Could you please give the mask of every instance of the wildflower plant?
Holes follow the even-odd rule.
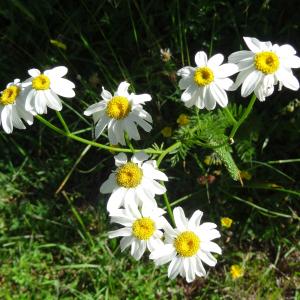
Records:
[[[215,223],[211,222],[200,223],[203,213],[197,208],[188,220],[183,209],[170,202],[167,193],[172,184],[172,178],[168,176],[169,166],[165,165],[164,170],[160,169],[161,164],[168,156],[171,168],[188,155],[194,155],[197,164],[204,169],[203,165],[194,153],[195,148],[209,149],[214,153],[203,159],[208,168],[223,163],[232,179],[243,183],[241,173],[233,158],[232,151],[235,135],[250,114],[257,97],[261,102],[272,95],[276,85],[294,90],[299,90],[299,82],[292,72],[292,68],[300,68],[300,60],[292,46],[262,42],[254,38],[244,38],[249,50],[236,51],[229,56],[229,62],[223,63],[225,59],[223,54],[215,54],[209,59],[204,51],[197,52],[195,56],[196,67],[184,66],[177,71],[179,78],[179,89],[183,90],[180,99],[190,112],[179,116],[177,130],[163,129],[162,134],[175,142],[168,147],[154,143],[152,147],[144,149],[135,148],[130,140],[139,141],[143,138],[137,128],[141,127],[148,135],[152,129],[153,117],[148,113],[149,103],[157,101],[149,93],[131,93],[129,82],[123,80],[112,93],[103,87],[98,102],[82,108],[84,115],[93,117],[93,125],[90,139],[70,131],[67,123],[60,112],[63,107],[60,97],[71,98],[75,97],[75,83],[63,77],[69,72],[66,66],[60,66],[41,72],[37,69],[28,70],[30,77],[23,82],[16,80],[8,85],[1,93],[0,102],[1,125],[6,133],[13,133],[13,128],[26,129],[23,121],[29,125],[36,119],[58,134],[81,143],[114,153],[115,167],[105,181],[101,183],[100,191],[107,199],[107,210],[111,222],[119,228],[108,232],[108,238],[121,237],[120,245],[123,252],[130,247],[130,254],[138,261],[144,255],[152,259],[157,267],[168,263],[168,276],[172,279],[180,275],[189,282],[207,274],[203,264],[214,267],[222,250],[214,240],[220,238],[220,234]],[[252,95],[245,109],[232,103],[229,110],[230,94],[240,87],[243,98]],[[55,110],[61,127],[40,116],[48,112],[48,108]],[[232,265],[231,272],[233,278],[241,277],[242,271]],[[170,50],[165,50],[161,52],[164,63],[172,58]],[[222,227],[229,228],[232,222],[230,218],[221,218]],[[205,114],[198,110],[205,108],[211,112]],[[160,207],[161,203],[160,194],[164,201],[165,209]],[[239,72],[235,81],[230,77]],[[106,143],[98,141],[108,138]],[[179,100],[178,105],[183,105]]]

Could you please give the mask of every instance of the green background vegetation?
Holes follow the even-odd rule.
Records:
[[[230,125],[220,109],[211,113],[186,109],[180,101],[180,92],[177,86],[176,70],[185,65],[194,64],[193,55],[200,50],[213,54],[222,52],[225,56],[245,47],[242,36],[250,36],[280,44],[289,43],[300,50],[298,1],[252,1],[248,0],[226,1],[217,0],[165,1],[121,1],[63,0],[41,1],[1,0],[0,5],[1,24],[0,41],[0,73],[1,89],[14,78],[27,79],[27,69],[34,67],[44,69],[65,64],[69,69],[68,77],[76,83],[76,98],[66,100],[62,113],[72,131],[82,130],[80,136],[91,138],[91,119],[82,115],[83,110],[98,99],[101,86],[113,91],[121,80],[129,81],[137,93],[149,92],[154,100],[145,107],[154,118],[154,130],[133,146],[137,148],[148,148],[154,143],[168,147],[178,138],[184,143],[180,151],[166,157],[161,166],[170,178],[167,188],[170,201],[181,203],[188,215],[196,208],[205,212],[204,220],[210,220],[220,225],[220,217],[227,216],[235,221],[230,229],[220,228],[222,236],[219,242],[225,255],[219,256],[216,268],[211,268],[207,278],[201,278],[189,285],[181,278],[171,281],[166,278],[166,267],[156,268],[146,257],[137,263],[126,252],[121,255],[117,240],[107,240],[107,231],[111,228],[105,208],[107,197],[99,194],[99,188],[114,166],[112,154],[104,150],[94,149],[57,135],[37,121],[25,131],[15,130],[11,136],[0,132],[1,153],[0,172],[0,299],[287,299],[299,299],[299,215],[299,125],[300,115],[298,93],[288,91],[276,92],[263,103],[256,103],[254,111],[237,133],[234,145],[223,150],[227,158],[220,162],[220,154],[196,144],[199,139],[208,140],[217,133],[219,138],[223,138]],[[244,185],[232,180],[226,169],[231,162],[231,156],[240,170],[248,172],[252,176],[250,180],[244,179]],[[230,93],[230,110],[237,119],[250,100],[239,97],[238,93]],[[234,281],[229,272],[231,264],[238,264],[244,267],[246,275]],[[191,123],[179,129],[175,119],[182,113],[189,115]],[[171,61],[163,62],[160,56],[160,48],[170,48],[172,55]],[[171,126],[176,131],[172,138],[164,138],[159,131],[166,126]],[[45,118],[60,126],[56,115],[52,110]],[[211,165],[204,164],[204,159],[208,154],[214,159]],[[202,182],[208,174],[214,182]],[[198,131],[191,135],[191,129],[199,125]],[[99,142],[106,143],[106,137],[102,136]],[[294,73],[299,79],[299,70]],[[164,202],[158,198],[162,207]]]

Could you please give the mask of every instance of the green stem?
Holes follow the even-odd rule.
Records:
[[[68,133],[61,129],[57,127],[39,115],[34,116],[42,123],[57,133],[64,136],[85,144],[93,146],[98,148],[116,152],[133,153],[132,149],[124,148],[117,148],[92,141],[82,138],[72,133]],[[142,149],[140,150],[133,150],[136,152],[140,152],[142,151],[148,154],[163,154],[167,149],[165,151],[161,150],[149,149]]]
[[[234,125],[238,124],[237,123],[237,121],[232,114],[228,108],[229,107],[225,107],[224,109],[223,107],[223,110],[228,118],[232,123]]]
[[[157,166],[159,167],[160,164],[164,157],[170,152],[171,152],[177,148],[181,145],[181,142],[177,142],[175,143],[163,151],[162,152],[157,160]]]
[[[242,116],[237,122],[232,129],[230,135],[229,134],[229,139],[233,139],[238,129],[242,124],[248,116],[252,110],[254,104],[256,100],[256,98],[255,94],[253,94],[247,108],[246,109]]]
[[[163,197],[167,211],[173,225],[174,227],[175,225],[175,224],[173,212],[171,208],[171,206],[166,192],[165,194],[164,192]],[[162,184],[164,185],[163,181]]]
[[[63,117],[59,111],[56,111],[56,113],[60,121],[66,132],[67,133],[68,133],[69,135],[70,131]]]

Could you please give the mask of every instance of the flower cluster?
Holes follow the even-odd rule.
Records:
[[[189,220],[181,207],[175,207],[173,212],[168,208],[168,213],[174,224],[173,228],[164,216],[165,210],[159,207],[155,197],[166,193],[164,182],[168,181],[167,175],[158,169],[158,162],[142,151],[134,150],[129,140],[141,140],[138,126],[148,133],[152,130],[152,116],[142,107],[153,98],[148,94],[136,94],[128,91],[130,84],[123,80],[113,94],[102,87],[101,100],[85,109],[84,115],[92,117],[95,124],[94,135],[97,140],[107,128],[109,144],[114,145],[129,145],[133,155],[129,158],[122,152],[115,156],[115,168],[100,188],[101,193],[110,194],[107,204],[107,209],[112,223],[116,223],[121,227],[108,233],[109,238],[121,237],[120,245],[122,251],[130,247],[130,254],[138,261],[148,251],[149,257],[158,266],[169,263],[167,276],[174,278],[179,275],[191,282],[197,277],[207,275],[203,263],[214,267],[217,261],[213,253],[221,254],[223,250],[212,240],[221,237],[216,224],[209,222],[201,223],[202,211],[196,210]],[[274,92],[274,86],[279,85],[279,91],[284,87],[294,90],[299,90],[299,82],[292,72],[292,68],[300,68],[300,60],[292,46],[273,44],[269,42],[262,42],[254,38],[245,37],[244,40],[250,50],[237,51],[230,55],[227,63],[223,63],[224,57],[221,53],[208,58],[204,51],[197,52],[195,56],[196,67],[186,66],[180,69],[176,74],[181,77],[178,87],[184,91],[180,98],[188,108],[195,106],[201,109],[213,110],[217,104],[224,109],[228,104],[228,97],[226,92],[235,90],[241,86],[241,96],[246,97],[253,93],[253,97],[263,101]],[[11,133],[14,127],[20,129],[26,128],[23,122],[32,125],[34,116],[47,113],[48,108],[59,111],[63,108],[59,96],[70,98],[75,96],[75,85],[64,77],[68,71],[67,67],[59,66],[41,73],[37,68],[28,70],[30,77],[22,83],[18,78],[7,85],[0,95],[0,121],[5,133]],[[186,126],[189,122],[189,117],[182,113],[177,120],[178,126]],[[231,271],[233,278],[241,277],[242,271],[236,266],[232,266]],[[229,218],[221,218],[222,227],[229,228],[233,221]],[[171,51],[161,51],[162,58],[166,63],[171,57]],[[172,127],[166,127],[160,132],[166,137],[172,135]],[[238,73],[235,82],[228,77]],[[58,113],[61,123],[66,126],[62,116]],[[67,136],[75,139],[73,134],[68,132]],[[209,164],[213,163],[206,158],[204,163]],[[93,142],[92,143],[108,148],[113,148]],[[56,132],[63,132],[57,128]],[[79,141],[84,139],[75,138]]]
[[[31,69],[27,72],[31,77],[23,82],[17,79],[7,85],[6,89],[1,92],[0,101],[0,122],[5,132],[9,134],[13,132],[13,128],[24,129],[26,128],[22,120],[22,119],[29,125],[33,125],[33,116],[37,114],[42,114],[47,113],[47,107],[59,111],[62,109],[62,104],[58,95],[64,97],[71,98],[75,96],[74,90],[75,86],[72,82],[64,78],[68,71],[67,67],[59,66],[41,73],[38,69]]]

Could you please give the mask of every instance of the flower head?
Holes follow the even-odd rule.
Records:
[[[171,137],[172,135],[172,128],[168,126],[164,127],[161,131],[161,134],[165,137]]]
[[[228,99],[225,90],[229,90],[233,83],[228,77],[234,74],[238,71],[238,67],[234,64],[229,63],[221,65],[224,59],[223,54],[216,54],[208,60],[205,52],[201,51],[196,53],[195,58],[196,68],[188,66],[181,69],[177,72],[177,75],[183,77],[179,82],[180,89],[185,90],[181,96],[181,100],[184,102],[186,107],[190,107],[194,105],[201,109],[206,108],[210,110],[214,109],[217,103],[222,107],[226,107],[228,103]]]
[[[121,251],[124,251],[127,247],[131,246],[131,254],[137,261],[141,258],[146,249],[153,251],[158,248],[159,248],[164,244],[161,240],[163,234],[161,230],[167,220],[162,216],[165,212],[164,210],[159,208],[155,205],[143,204],[140,210],[135,203],[130,202],[124,209],[116,209],[111,215],[111,222],[121,224],[124,228],[109,232],[109,238],[113,238],[122,236],[121,243]]]
[[[255,38],[244,37],[244,40],[250,50],[243,50],[232,53],[229,57],[229,62],[238,64],[239,72],[233,89],[235,89],[242,85],[241,91],[241,95],[245,97],[249,96],[253,91],[260,101],[265,101],[265,98],[273,93],[275,85],[279,82],[279,90],[281,89],[282,85],[290,89],[295,90],[299,90],[299,83],[297,79],[293,74],[291,68],[300,68],[300,58],[295,55],[296,53],[295,49],[291,46],[287,44],[280,46],[277,44],[272,45],[272,42],[262,42]]]
[[[170,60],[172,56],[172,54],[169,48],[164,48],[166,49],[160,49],[160,52],[161,58],[163,62],[167,62],[170,61]]]
[[[137,125],[141,126],[146,132],[151,132],[152,126],[148,123],[152,123],[152,116],[144,110],[142,106],[153,98],[148,94],[143,94],[137,95],[133,93],[129,94],[128,91],[129,83],[125,82],[121,82],[117,90],[113,95],[102,87],[102,91],[101,96],[103,100],[88,107],[83,113],[88,116],[92,115],[95,123],[96,123],[95,130],[95,135],[97,139],[107,126],[108,128],[108,137],[111,144],[118,144],[125,145],[124,133],[127,132],[129,138],[136,140],[140,140],[140,135],[137,129]]]
[[[232,265],[230,268],[230,273],[232,277],[234,280],[239,278],[243,276],[244,274],[244,269],[238,265]]]
[[[188,124],[189,122],[189,118],[188,116],[184,114],[180,114],[176,121],[177,121],[178,125],[180,126],[184,126]]]
[[[222,217],[221,220],[221,225],[226,228],[230,228],[233,222],[233,220],[227,217]]]
[[[25,95],[24,89],[23,89],[19,79],[15,79],[14,82],[7,84],[6,89],[3,90],[0,95],[0,122],[5,132],[9,134],[13,132],[13,127],[20,129],[25,129],[26,127],[21,119],[23,119],[27,124],[32,125],[33,123],[33,115],[29,112],[25,110],[25,103],[24,99]]]
[[[189,220],[185,216],[184,212],[181,207],[177,207],[173,210],[176,228],[172,228],[167,222],[164,229],[165,233],[164,245],[151,253],[149,258],[154,260],[156,265],[162,265],[170,262],[168,269],[168,275],[171,279],[175,278],[178,274],[186,278],[187,282],[191,282],[198,276],[205,276],[206,272],[203,266],[202,261],[211,266],[215,266],[217,261],[211,252],[221,254],[222,250],[216,243],[212,242],[213,239],[220,237],[219,231],[215,229],[217,226],[216,224],[207,222],[200,225],[200,223],[203,213],[197,209]]]
[[[157,180],[167,181],[168,179],[165,174],[157,169],[156,161],[152,160],[146,160],[150,157],[141,151],[133,155],[130,161],[128,161],[126,156],[124,153],[120,153],[114,157],[117,169],[111,173],[108,179],[100,186],[100,192],[105,194],[112,193],[107,204],[107,210],[111,213],[117,209],[132,202],[136,203],[138,205],[144,203],[156,205],[155,199],[154,198],[155,194],[162,194],[166,191],[165,187],[156,181]]]
[[[27,111],[32,111],[33,113],[42,114],[47,113],[47,107],[59,111],[62,109],[62,104],[60,99],[58,95],[63,97],[70,98],[74,97],[75,95],[74,89],[75,87],[74,83],[62,77],[66,75],[68,71],[67,67],[61,66],[46,70],[43,74],[37,69],[30,69],[28,72],[31,77],[25,81],[22,85],[27,88],[28,92],[25,102],[25,107]]]

